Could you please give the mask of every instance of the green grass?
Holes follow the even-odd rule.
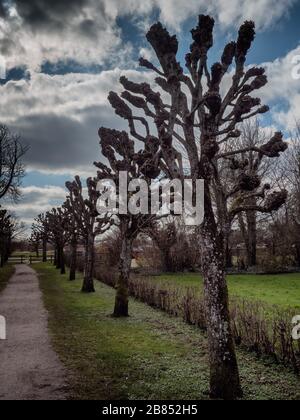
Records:
[[[20,257],[29,258],[30,256],[35,257],[36,257],[36,252],[31,251],[15,251],[17,252],[13,252],[11,256],[13,258],[22,258]],[[54,252],[50,251],[47,251],[47,257],[49,258],[54,255]],[[39,250],[39,257],[43,256],[42,255],[42,250]]]
[[[113,308],[115,290],[96,282],[96,293],[91,295],[80,293],[81,278],[75,282],[68,282],[67,275],[62,276],[49,264],[39,264],[34,267],[38,271],[45,304],[49,312],[49,326],[54,346],[70,374],[70,399],[160,399],[206,399],[209,379],[206,338],[199,330],[165,314],[133,300],[129,301],[131,316],[127,319],[115,319],[110,316]],[[279,366],[275,366],[257,359],[252,355],[240,352],[239,361],[243,385],[246,399],[300,399],[300,382],[293,374]]]
[[[14,273],[15,269],[13,265],[7,264],[4,267],[0,268],[0,293],[5,288],[10,278]]]
[[[35,252],[23,251],[17,251],[13,253],[12,253],[11,257],[16,258],[24,257],[27,258],[30,256],[36,256],[36,253]]]
[[[230,296],[234,296],[249,300],[259,300],[271,305],[275,305],[285,309],[290,308],[300,309],[300,273],[294,274],[262,275],[230,275],[227,277]],[[196,274],[169,274],[153,277],[153,281],[167,281],[179,286],[194,287],[198,287],[202,288],[202,282],[200,274]]]

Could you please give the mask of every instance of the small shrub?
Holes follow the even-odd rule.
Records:
[[[270,307],[259,302],[236,299],[231,300],[231,313],[232,327],[236,344],[260,356],[268,356],[276,363],[282,363],[293,368],[296,373],[300,373],[300,344],[292,339],[291,334],[291,320],[294,314],[291,312],[284,311],[276,307]],[[131,277],[129,284],[129,291],[131,296],[157,309],[164,311],[172,316],[181,317],[184,321],[201,329],[206,331],[206,323],[204,299],[200,291],[195,288],[187,288],[173,285],[171,282],[155,282],[150,279],[145,278]]]
[[[298,375],[300,371],[300,341],[293,340],[291,336],[291,320],[295,314],[291,311],[284,311],[276,307],[271,307],[262,303],[238,299],[232,299],[230,308],[231,312],[232,328],[236,344],[260,356],[268,356],[275,362],[292,367]],[[206,331],[206,322],[204,298],[199,290],[192,287],[188,288],[175,285],[170,281],[154,281],[149,278],[143,277],[131,276],[129,283],[129,294],[136,299],[154,308],[162,310],[172,316],[179,317],[189,324],[194,325],[202,330]],[[110,286],[115,287],[118,274],[118,269],[111,267],[95,266],[95,278]],[[83,257],[78,257],[78,269],[83,271]]]

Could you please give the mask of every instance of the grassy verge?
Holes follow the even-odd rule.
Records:
[[[0,292],[2,292],[6,286],[10,278],[14,273],[15,269],[13,265],[7,264],[4,267],[0,268]]]
[[[300,273],[294,274],[262,275],[228,275],[228,282],[229,292],[231,296],[235,296],[243,299],[261,301],[267,304],[279,306],[284,309],[292,308],[293,309],[300,309]],[[193,274],[166,274],[150,278],[154,281],[161,281],[170,282],[174,285],[186,287],[197,287],[202,288],[201,276],[198,274],[191,273]]]
[[[67,276],[60,276],[54,268],[49,265],[38,264],[34,267],[38,272],[45,303],[49,313],[49,325],[54,346],[70,373],[71,398],[84,399],[206,399],[209,379],[206,340],[199,330],[148,306],[131,299],[130,305],[131,317],[124,320],[110,318],[114,300],[114,290],[100,283],[96,283],[96,293],[92,295],[84,295],[79,292],[81,279],[75,282],[68,282]],[[251,355],[239,352],[239,362],[246,399],[300,399],[300,381],[291,373],[277,366],[267,364]]]

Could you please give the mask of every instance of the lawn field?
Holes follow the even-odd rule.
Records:
[[[13,265],[7,264],[4,267],[0,268],[0,293],[5,288],[10,278],[14,273],[15,269]]]
[[[300,310],[300,273],[294,274],[262,275],[230,275],[227,277],[230,296],[234,296],[245,299],[250,300],[262,301],[267,304],[279,306],[284,309],[291,308],[295,308]],[[202,288],[202,280],[200,274],[171,274],[152,277],[151,281],[165,281],[175,285],[187,287],[198,287]]]
[[[115,319],[111,317],[114,302],[115,290],[96,281],[96,293],[88,295],[80,293],[82,278],[80,274],[75,282],[68,282],[68,275],[61,276],[55,268],[49,264],[37,264],[34,268],[38,271],[44,301],[49,313],[49,326],[53,344],[61,359],[69,371],[70,399],[140,399],[153,400],[192,399],[203,400],[208,398],[209,377],[207,351],[207,340],[200,330],[149,306],[131,299],[130,304],[130,317],[126,319]],[[288,370],[239,350],[238,355],[242,381],[246,399],[300,400],[300,383],[298,378]]]
[[[22,251],[18,251],[13,253],[12,252],[11,258],[22,258],[20,257],[29,258],[30,256],[32,257],[36,257],[36,252]],[[47,256],[48,258],[52,256],[54,256],[54,252],[52,251],[47,251]],[[39,257],[43,256],[42,255],[42,250],[39,250]]]

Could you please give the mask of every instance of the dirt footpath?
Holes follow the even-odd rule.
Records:
[[[0,340],[0,400],[47,400],[66,399],[66,387],[64,367],[59,360],[51,345],[47,325],[47,312],[44,307],[37,277],[35,271],[26,265],[17,265],[15,273],[5,290],[0,295],[0,314],[6,318],[7,340]]]

